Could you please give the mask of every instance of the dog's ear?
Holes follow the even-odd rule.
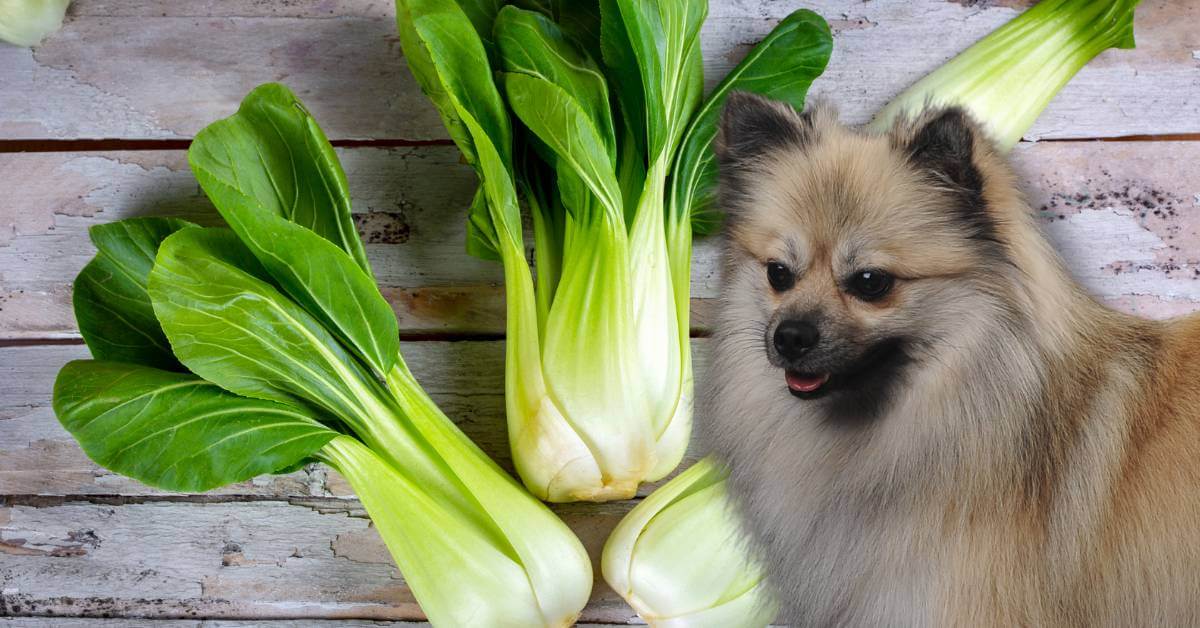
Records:
[[[811,115],[799,113],[788,104],[746,92],[734,91],[727,96],[721,116],[715,147],[720,166],[727,171],[747,164],[776,148],[787,146],[803,146],[814,140],[814,130]]]
[[[977,165],[978,151],[988,149],[983,132],[966,111],[957,106],[929,111],[918,119],[908,130],[911,134],[905,140],[902,133],[893,137],[913,167],[929,176],[937,186],[954,197],[953,209],[956,217],[971,238],[998,242],[995,222],[987,210],[984,192],[984,176]]]
[[[914,132],[904,148],[910,162],[917,168],[930,174],[939,182],[963,196],[972,207],[982,204],[983,188],[983,178],[975,163],[976,144],[978,128],[965,111],[957,106],[931,112],[917,120]]]
[[[720,120],[715,148],[719,168],[720,182],[719,202],[728,220],[735,222],[753,207],[753,203],[747,203],[748,195],[761,178],[755,175],[755,165],[762,161],[762,157],[778,149],[789,147],[803,148],[817,139],[812,112],[799,113],[788,104],[745,92],[734,91],[727,96]]]

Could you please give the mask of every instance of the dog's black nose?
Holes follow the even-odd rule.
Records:
[[[819,339],[819,332],[813,324],[800,320],[790,319],[780,323],[774,333],[773,343],[780,356],[786,359],[796,359],[816,345]]]

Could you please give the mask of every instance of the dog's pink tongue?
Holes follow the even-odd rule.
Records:
[[[800,392],[812,392],[818,389],[827,382],[829,378],[829,374],[815,375],[804,375],[790,371],[786,371],[786,380],[788,387],[792,390]]]

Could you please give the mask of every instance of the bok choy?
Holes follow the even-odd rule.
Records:
[[[896,116],[916,114],[927,105],[960,105],[984,126],[1000,150],[1007,151],[1015,145],[1053,98],[1080,69],[1098,54],[1110,48],[1134,48],[1133,20],[1135,8],[1141,0],[1042,0],[913,85],[876,115],[869,128],[882,132],[890,128]]]
[[[75,281],[75,308],[81,331],[95,359],[70,362],[57,376],[53,405],[61,422],[96,463],[154,486],[175,491],[203,491],[266,473],[285,472],[314,459],[324,461],[345,475],[371,516],[422,609],[436,626],[569,626],[587,601],[592,582],[590,562],[580,542],[556,516],[498,467],[441,412],[417,382],[400,355],[395,315],[378,290],[352,222],[345,176],[327,139],[288,89],[270,83],[253,90],[235,115],[203,129],[189,149],[189,162],[202,187],[231,228],[204,228],[167,218],[132,219],[92,228],[98,254]]]
[[[61,27],[70,0],[0,0],[0,41],[5,41],[18,46],[35,46],[48,35]]]
[[[663,628],[761,628],[772,622],[778,610],[762,568],[747,549],[726,493],[727,474],[711,459],[706,457],[653,492],[623,518],[605,544],[601,562],[604,579],[652,626]]]
[[[800,105],[812,80],[823,71],[832,46],[828,26],[815,13],[801,10],[787,17],[704,99],[699,33],[708,9],[704,0],[530,0],[500,7],[501,3],[446,0],[396,0],[400,39],[409,67],[482,184],[469,211],[467,250],[504,264],[507,302],[506,399],[510,442],[518,472],[532,493],[549,501],[604,500],[633,497],[640,482],[661,479],[679,464],[689,440],[693,392],[689,341],[690,261],[693,233],[713,230],[715,165],[711,148],[720,106],[730,89],[753,91]],[[536,276],[526,258],[521,205],[531,217]]]

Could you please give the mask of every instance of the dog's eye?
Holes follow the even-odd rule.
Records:
[[[795,275],[784,265],[775,261],[769,261],[767,264],[767,273],[769,282],[772,288],[779,293],[791,289],[795,282]]]
[[[848,283],[851,292],[861,300],[870,301],[880,298],[889,292],[893,286],[894,280],[892,276],[882,271],[876,270],[862,270],[853,274]]]

